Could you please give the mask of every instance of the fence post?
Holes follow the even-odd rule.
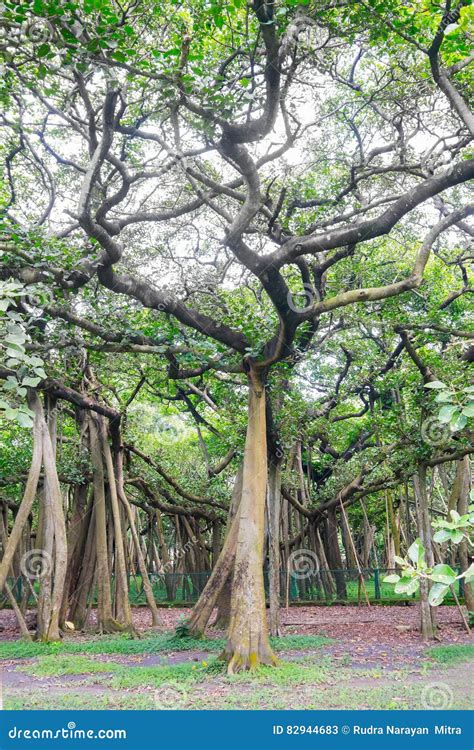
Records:
[[[374,569],[374,593],[375,599],[380,599],[381,597],[380,585],[379,574],[379,569],[377,568],[378,569]]]

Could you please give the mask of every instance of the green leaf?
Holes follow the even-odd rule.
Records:
[[[452,417],[455,412],[458,412],[458,407],[453,405],[454,406],[445,406],[439,410],[438,419],[441,423],[446,423],[450,422]]]
[[[471,581],[474,577],[474,563],[471,563],[470,567],[459,577],[463,577],[465,580],[467,582]]]
[[[10,376],[9,376],[3,385],[4,390],[10,391],[16,389],[18,385],[18,381]]]
[[[451,538],[451,532],[445,529],[441,529],[435,533],[433,537],[434,541],[438,543],[443,543],[450,540]]]
[[[408,556],[412,562],[418,565],[424,561],[425,550],[423,545],[420,539],[418,537],[408,549]]]
[[[19,343],[13,341],[9,341],[8,344],[7,352],[12,351],[14,357],[14,354],[18,352],[23,353],[25,350],[23,345]],[[8,341],[9,337],[5,337],[4,341]]]
[[[447,389],[447,387],[443,382],[439,381],[435,381],[428,383],[423,386],[427,389]]]
[[[19,411],[17,415],[16,419],[19,425],[26,428],[31,428],[33,425],[33,420],[31,416],[25,412]]]
[[[440,605],[443,601],[446,594],[450,587],[441,583],[435,583],[430,589],[428,598],[430,605],[434,607]]]
[[[464,406],[461,413],[467,417],[474,417],[474,403],[469,402],[466,406]]]
[[[433,569],[430,575],[431,580],[448,585],[452,584],[456,579],[456,574],[454,570],[448,565],[444,564],[437,564]]]
[[[441,403],[446,402],[451,402],[454,400],[454,396],[451,392],[445,391],[441,391],[436,395],[435,400],[435,402]]]
[[[467,417],[463,414],[457,414],[454,419],[450,423],[450,429],[452,432],[456,432],[464,428],[467,423]]]
[[[407,577],[402,577],[399,582],[395,586],[395,593],[403,593],[409,595],[413,594],[418,590],[419,586],[419,580],[415,578]]]
[[[37,52],[38,57],[44,57],[49,54],[50,50],[51,49],[49,44],[45,43],[42,43],[38,48],[36,52]]]
[[[23,378],[22,383],[23,386],[36,387],[41,380],[41,378],[37,377],[27,377]]]
[[[396,583],[400,580],[400,576],[396,574],[391,574],[385,577],[384,576],[383,582],[386,583]]]

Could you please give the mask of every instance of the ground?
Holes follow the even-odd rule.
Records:
[[[265,667],[251,675],[247,673],[228,677],[218,656],[223,644],[223,634],[210,629],[201,641],[175,638],[173,629],[190,610],[163,609],[161,627],[151,630],[148,610],[134,609],[134,619],[144,636],[138,640],[81,633],[69,634],[59,645],[19,642],[12,612],[0,611],[3,707],[7,709],[58,709],[62,708],[151,709],[365,709],[468,708],[473,698],[468,666],[474,659],[474,644],[463,628],[458,611],[453,607],[439,607],[439,640],[429,645],[421,644],[417,628],[418,605],[407,606],[364,606],[296,607],[282,610],[283,638],[272,641],[282,663],[279,668]]]

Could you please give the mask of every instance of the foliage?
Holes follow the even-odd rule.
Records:
[[[474,386],[468,386],[456,392],[451,389],[439,380],[425,384],[425,388],[434,389],[438,391],[435,400],[438,404],[442,404],[438,413],[438,418],[441,424],[449,424],[452,433],[462,430],[466,425],[469,418],[474,418]]]
[[[443,601],[451,586],[458,580],[463,579],[467,583],[474,579],[474,563],[466,570],[458,575],[448,564],[438,564],[430,568],[425,561],[425,548],[420,539],[416,539],[409,548],[407,558],[395,557],[396,563],[402,567],[402,575],[394,574],[385,577],[383,582],[394,583],[396,593],[412,594],[419,589],[421,579],[432,581],[432,585],[429,592],[429,601],[432,606],[439,606]],[[468,514],[461,516],[454,510],[450,511],[452,521],[438,521],[432,523],[439,529],[434,536],[434,540],[440,543],[450,541],[456,545],[465,540],[470,541],[469,533],[474,527],[474,505],[470,505]],[[470,495],[474,495],[473,490]]]

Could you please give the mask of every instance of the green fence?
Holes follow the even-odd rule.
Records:
[[[393,584],[384,583],[383,579],[388,575],[398,571],[391,569],[370,569],[362,570],[362,579],[358,570],[321,570],[316,574],[303,575],[280,571],[280,592],[282,605],[305,602],[326,604],[339,601],[354,603],[366,600],[391,602],[415,600],[419,599],[419,592],[409,596],[395,593]],[[155,600],[164,604],[192,603],[196,602],[210,575],[210,571],[192,574],[150,574],[151,583]],[[146,600],[140,577],[130,579],[130,600],[133,605],[145,604]],[[463,581],[459,580],[454,588],[458,598],[463,599]],[[268,598],[269,590],[268,571],[264,571],[265,590]],[[455,602],[451,593],[445,598],[447,603]]]
[[[396,570],[370,568],[362,571],[362,578],[358,570],[320,570],[316,573],[305,574],[281,571],[280,578],[281,604],[314,603],[327,604],[340,601],[351,603],[364,602],[367,597],[371,601],[391,602],[415,600],[419,599],[419,592],[409,596],[395,593],[393,584],[384,583],[383,578]],[[209,578],[210,571],[195,573],[149,573],[154,599],[161,605],[188,605],[197,601]],[[40,583],[34,579],[30,581],[31,585],[26,587],[22,576],[16,580],[9,578],[9,583],[17,602],[33,606],[36,600],[32,590],[37,594]],[[133,606],[147,605],[141,575],[131,575],[129,581],[130,601]],[[455,584],[455,592],[461,601],[464,595],[462,578]],[[10,607],[7,599],[4,593],[0,598],[0,607]],[[268,580],[268,571],[264,571],[265,590],[268,598],[269,587]],[[446,598],[446,603],[453,603],[453,596],[450,592]],[[92,605],[96,600],[96,590],[92,594]]]

